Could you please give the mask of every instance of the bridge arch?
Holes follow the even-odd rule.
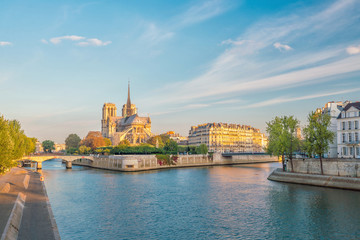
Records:
[[[49,160],[56,159],[61,159],[65,161],[67,170],[72,168],[72,162],[79,159],[85,159],[90,161],[94,161],[94,160],[93,156],[84,156],[78,155],[62,156],[64,155],[59,156],[53,155],[55,156],[26,156],[16,161],[21,162],[25,162],[23,161],[28,160],[32,162],[36,162],[37,164],[37,169],[42,169],[42,162]]]

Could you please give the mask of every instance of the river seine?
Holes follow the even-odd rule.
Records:
[[[61,160],[55,160],[43,162],[43,170],[47,191],[60,234],[62,239],[261,239],[360,239],[360,192],[282,183],[268,181],[267,177],[274,168],[281,167],[279,163],[256,164],[176,169],[135,173],[122,173],[75,166],[70,170],[66,170]]]

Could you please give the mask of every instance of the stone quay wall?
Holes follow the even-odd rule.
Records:
[[[355,190],[360,191],[360,178],[354,177],[331,176],[327,175],[313,174],[295,173],[282,171],[282,169],[276,169],[269,175],[268,180],[288,183],[292,183],[308,185],[323,187],[337,188],[344,189]]]
[[[349,177],[353,177],[360,178],[360,159],[341,159],[335,158],[333,159],[322,159],[324,175],[334,176]],[[293,159],[294,171],[295,173],[314,174],[321,174],[320,161],[319,159]],[[291,164],[289,160],[287,163],[287,172],[291,172]]]
[[[156,155],[123,155],[101,156],[93,156],[94,161],[86,159],[79,159],[73,162],[73,165],[87,166],[102,169],[122,171],[141,171],[161,169],[174,168],[205,166],[223,165],[244,164],[248,163],[271,162],[276,162],[278,158],[267,155],[235,155],[231,157],[223,157],[221,153],[215,153],[212,157],[208,155],[174,155],[177,157],[175,165],[167,165],[161,164],[156,157]]]

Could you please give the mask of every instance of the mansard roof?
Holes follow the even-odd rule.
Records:
[[[343,110],[343,111],[347,111],[348,110],[352,107],[354,107],[358,109],[359,111],[360,109],[360,102],[353,102],[355,103],[351,103],[347,104]]]
[[[348,103],[341,112],[344,112],[342,111],[346,112],[352,107],[356,108],[356,109],[360,110],[360,102],[355,102],[353,103]],[[341,118],[341,113],[340,113],[337,118],[337,119],[341,119],[342,117]]]

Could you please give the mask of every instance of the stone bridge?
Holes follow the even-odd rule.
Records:
[[[37,164],[37,169],[42,169],[42,162],[47,160],[56,159],[61,159],[65,161],[66,163],[66,167],[67,169],[71,169],[72,167],[72,162],[79,159],[86,159],[92,161],[94,161],[94,157],[92,156],[71,155],[66,155],[68,156],[62,155],[47,156],[43,156],[39,155],[41,156],[26,156],[16,161],[20,162],[24,162],[27,161],[36,162]]]

